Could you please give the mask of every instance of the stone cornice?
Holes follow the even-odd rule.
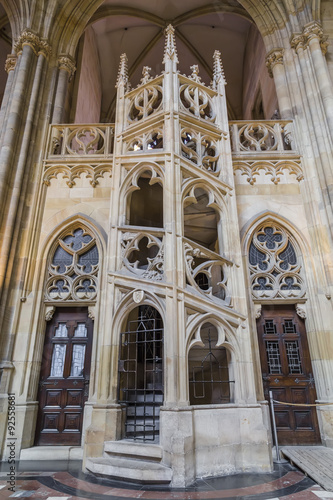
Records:
[[[268,70],[269,75],[272,79],[273,75],[273,71],[272,73],[273,67],[277,64],[283,64],[283,59],[284,49],[280,48],[277,48],[272,50],[267,54],[265,63]]]
[[[58,66],[60,70],[64,70],[68,72],[69,74],[69,80],[71,80],[74,75],[76,68],[74,59],[70,56],[66,55],[60,55],[58,59]]]
[[[13,70],[15,69],[17,61],[17,55],[13,54],[9,54],[11,55],[8,55],[5,63],[5,71],[8,73]]]
[[[47,59],[51,54],[52,50],[46,39],[42,39],[35,33],[31,30],[26,28],[22,32],[18,39],[14,45],[14,49],[17,55],[21,54],[25,45],[30,46],[36,55],[43,54]]]

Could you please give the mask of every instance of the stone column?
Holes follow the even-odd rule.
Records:
[[[312,62],[315,70],[315,74],[322,98],[330,132],[333,138],[333,87],[324,55],[327,53],[327,36],[324,36],[323,31],[318,22],[315,21],[308,24],[304,27],[303,33],[305,45],[309,47]]]
[[[280,114],[282,119],[292,119],[292,108],[289,94],[287,81],[283,62],[283,58],[284,50],[281,48],[277,48],[272,50],[267,54],[266,59],[266,64],[270,77],[274,78],[274,81],[278,99]]]
[[[9,175],[12,170],[13,162],[17,151],[17,147],[20,141],[20,132],[22,124],[22,118],[27,100],[27,90],[30,85],[31,74],[34,67],[34,56],[38,51],[40,41],[38,36],[28,30],[25,30],[18,41],[15,46],[18,56],[17,73],[14,85],[12,89],[8,104],[8,116],[0,153],[0,214],[2,214],[2,222],[6,222],[5,204],[7,191],[8,191]],[[2,288],[3,282],[5,275],[6,264],[5,259],[2,259],[0,271],[0,288]],[[1,238],[4,244],[4,226],[1,222]]]
[[[53,114],[52,119],[52,123],[58,124],[63,122],[64,118],[64,111],[68,88],[68,84],[72,78],[76,69],[75,64],[73,58],[67,55],[61,55],[58,60],[59,72],[56,94],[55,98]]]
[[[1,140],[6,129],[5,121],[7,114],[7,109],[9,101],[14,80],[15,69],[17,61],[17,54],[11,54],[7,56],[5,65],[5,69],[8,74],[6,85],[2,102],[1,106],[0,117],[0,143],[1,145]]]

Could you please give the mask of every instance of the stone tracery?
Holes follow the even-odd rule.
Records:
[[[253,297],[257,299],[288,298],[303,298],[305,295],[305,283],[302,274],[302,265],[300,259],[295,250],[294,242],[286,230],[276,223],[270,223],[268,222],[259,226],[256,230],[252,238],[249,249],[249,265],[252,293]]]

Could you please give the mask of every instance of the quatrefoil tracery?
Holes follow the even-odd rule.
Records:
[[[99,256],[96,241],[91,234],[82,227],[78,227],[59,238],[48,267],[48,276],[46,284],[45,297],[46,301],[91,301],[96,299],[98,282],[99,260]]]

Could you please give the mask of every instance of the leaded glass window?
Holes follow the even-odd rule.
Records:
[[[48,269],[48,280],[47,278],[45,297],[46,301],[78,301],[90,302],[96,300],[99,265],[99,254],[95,238],[84,226],[79,226],[72,229],[68,230],[59,237],[56,245],[50,257]]]
[[[300,259],[297,255],[292,237],[285,229],[272,222],[268,222],[259,226],[255,232],[250,243],[249,252],[249,264],[252,292],[255,299],[262,299],[304,297],[305,293],[305,288]]]

